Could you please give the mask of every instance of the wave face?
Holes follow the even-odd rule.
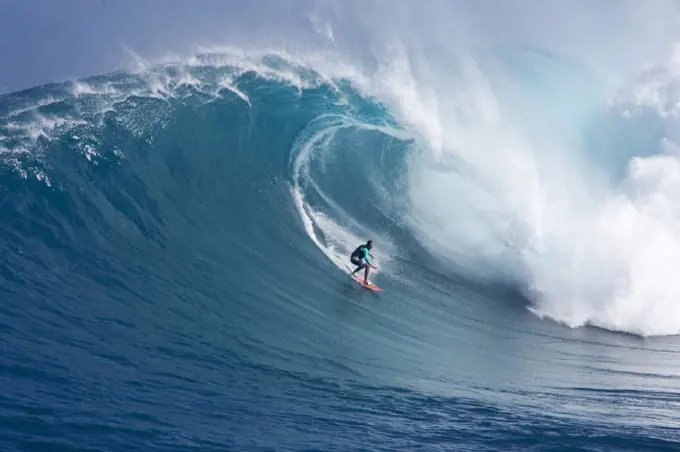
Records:
[[[379,58],[357,61],[329,51],[302,56],[281,51],[255,52],[221,49],[129,70],[5,94],[0,99],[0,211],[2,218],[0,277],[0,330],[3,349],[0,441],[10,450],[82,449],[199,450],[396,450],[572,448],[603,450],[662,448],[677,444],[676,413],[680,322],[676,270],[680,264],[680,155],[677,151],[677,59],[658,65],[622,88],[562,54],[531,48],[447,52],[419,44],[398,45]],[[371,278],[386,291],[378,296],[364,291],[345,275],[349,252],[370,237],[379,266]],[[336,40],[331,23],[314,22],[329,40]]]

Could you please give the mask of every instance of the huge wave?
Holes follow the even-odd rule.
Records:
[[[673,275],[680,262],[680,158],[674,125],[677,117],[677,56],[642,75],[638,81],[617,91],[590,70],[566,57],[532,48],[513,52],[502,50],[456,54],[456,59],[428,59],[404,46],[398,46],[371,64],[358,65],[331,52],[303,56],[279,51],[251,52],[217,48],[191,57],[151,63],[139,61],[137,69],[4,95],[1,109],[0,154],[7,168],[25,180],[35,178],[54,191],[83,190],[90,173],[107,165],[123,165],[131,157],[121,145],[125,139],[171,143],[172,128],[191,127],[191,116],[222,112],[226,132],[233,140],[241,124],[248,133],[270,135],[279,131],[257,129],[257,115],[271,115],[293,134],[273,140],[274,158],[286,161],[282,176],[308,238],[341,270],[348,251],[367,236],[381,244],[381,271],[402,278],[394,257],[407,254],[411,235],[451,272],[477,281],[511,283],[524,291],[533,312],[573,327],[588,325],[645,335],[679,334],[676,303],[680,288]],[[141,212],[140,200],[109,194],[109,201],[147,235],[163,229],[149,212]],[[91,167],[86,170],[71,168],[82,156]],[[140,181],[159,178],[158,174],[137,175]],[[144,208],[154,210],[152,198]],[[97,206],[94,193],[88,201]]]

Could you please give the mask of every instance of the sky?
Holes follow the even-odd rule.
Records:
[[[465,37],[474,36],[497,45],[511,41],[565,51],[594,65],[624,65],[656,59],[678,38],[680,28],[678,0],[656,0],[649,2],[634,0],[519,0],[512,2],[501,0],[429,0],[424,3],[411,0],[8,0],[0,0],[0,92],[9,92],[47,83],[107,72],[134,64],[135,55],[152,59],[195,52],[202,46],[219,45],[290,48],[324,45],[323,19],[333,23],[333,45],[370,52],[394,39],[415,48],[429,49],[454,45]]]
[[[223,0],[0,0],[0,92],[9,92],[53,81],[57,81],[114,70],[131,62],[134,54],[153,58],[165,55],[195,51],[199,46],[232,42],[237,39],[243,43],[257,44],[258,36],[276,36],[286,24],[286,37],[295,36],[294,30],[305,28],[292,26],[304,16],[306,0],[254,2]]]

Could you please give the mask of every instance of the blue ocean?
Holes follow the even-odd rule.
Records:
[[[680,450],[680,284],[680,154],[677,139],[677,88],[672,67],[643,73],[626,87],[614,91],[604,78],[562,57],[531,48],[510,49],[497,46],[484,53],[440,61],[436,72],[402,49],[364,66],[328,55],[221,48],[2,94],[0,102],[0,444],[2,451],[574,451]],[[376,267],[369,276],[384,292],[368,292],[348,276],[349,253],[370,238]]]

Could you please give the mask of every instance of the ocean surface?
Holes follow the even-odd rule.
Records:
[[[4,94],[0,98],[0,445],[2,451],[462,451],[567,450],[612,451],[680,450],[680,283],[680,166],[673,71],[654,72],[612,96],[584,71],[534,50],[495,54],[492,60],[460,61],[446,73],[446,84],[397,56],[371,69],[319,56],[305,59],[283,52],[244,53],[224,49]],[[348,278],[349,252],[371,238],[378,268],[370,278],[385,291],[376,295]]]

